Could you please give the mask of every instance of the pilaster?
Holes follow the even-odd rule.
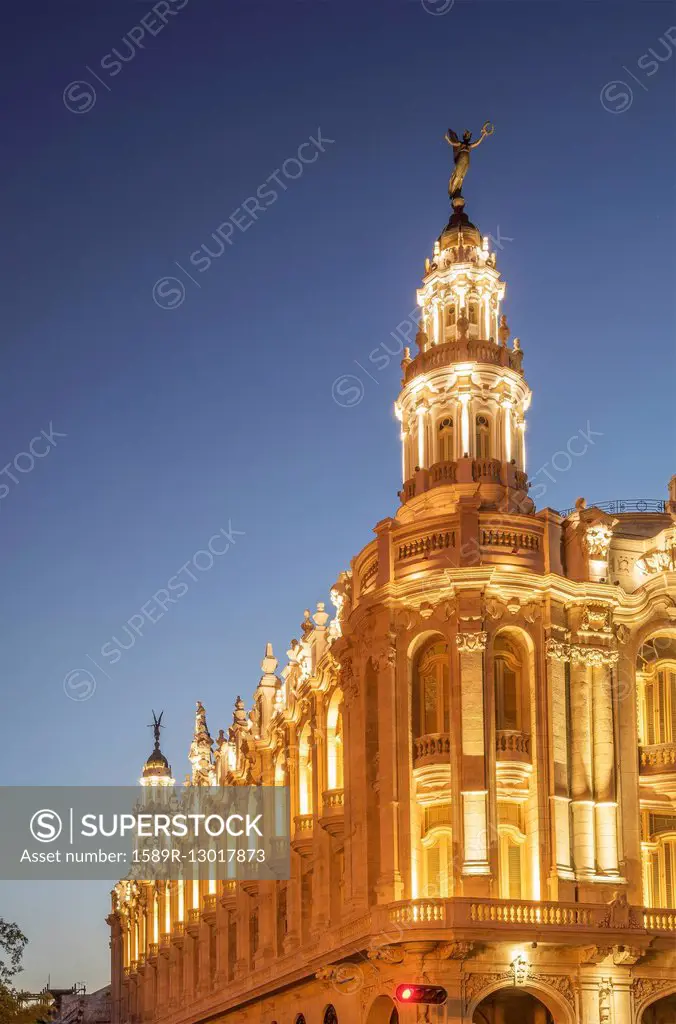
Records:
[[[461,691],[461,787],[463,842],[463,887],[465,895],[488,895],[489,857],[490,849],[488,826],[484,702],[484,654],[487,638],[487,633],[475,631],[456,633]]]

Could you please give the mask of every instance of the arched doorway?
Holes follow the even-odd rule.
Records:
[[[520,988],[512,988],[499,990],[486,997],[475,1010],[472,1018],[473,1024],[558,1024],[547,1007],[536,997]]]
[[[382,995],[376,998],[370,1009],[366,1024],[399,1024],[399,1015],[396,1007],[393,1001],[390,997]]]
[[[644,1010],[641,1019],[641,1024],[676,1024],[676,992],[654,1002]]]

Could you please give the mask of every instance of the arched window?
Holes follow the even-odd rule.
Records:
[[[438,461],[453,461],[455,457],[454,448],[454,426],[452,417],[445,417],[439,423],[439,452]]]
[[[344,785],[344,759],[342,714],[340,709],[343,698],[341,690],[336,690],[331,698],[327,714],[327,781],[329,790],[343,789]]]
[[[413,730],[415,738],[432,733],[446,733],[450,732],[449,687],[449,660],[448,647],[446,643],[436,641],[424,647],[415,659],[413,682]]]
[[[454,303],[450,303],[446,308],[446,325],[450,327],[455,325],[456,321],[456,307]]]
[[[475,434],[476,442],[475,444],[476,458],[481,459],[490,458],[490,425],[488,417],[484,415],[477,415],[475,423]]]
[[[326,1009],[324,1015],[323,1020],[323,1024],[338,1024],[338,1017],[334,1006],[330,1004]]]
[[[469,303],[468,312],[468,317],[470,325],[478,325],[478,303],[474,301]]]
[[[494,673],[496,729],[523,732],[529,731],[524,708],[524,689],[526,678],[524,655],[518,644],[503,635],[497,635],[494,644]]]
[[[299,814],[308,815],[313,813],[312,759],[312,752],[310,744],[310,726],[307,722],[301,733],[299,745]]]
[[[654,837],[648,854],[649,860],[648,875],[649,891],[646,895],[648,904],[654,907],[676,908],[676,831]]]
[[[438,828],[431,831],[422,839],[423,855],[423,864],[422,893],[425,898],[450,898],[453,894],[453,860],[452,833],[450,828]]]
[[[303,1014],[301,1012],[295,1019],[295,1024],[306,1024],[306,1020]]]

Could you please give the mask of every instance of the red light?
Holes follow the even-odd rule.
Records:
[[[411,985],[403,984],[396,987],[395,997],[400,1002],[409,1002],[417,1004],[425,1004],[440,1005],[446,1002],[447,998],[447,992],[443,987],[430,985]]]

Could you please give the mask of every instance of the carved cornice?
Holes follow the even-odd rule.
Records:
[[[619,656],[618,650],[609,648],[593,647],[585,645],[570,644],[570,659],[573,664],[583,664],[589,666],[613,665],[618,662]]]
[[[488,636],[487,632],[473,632],[471,633],[456,633],[456,642],[457,648],[460,653],[473,653],[485,651]]]
[[[566,662],[570,660],[570,644],[558,641],[552,638],[548,638],[545,643],[545,657],[562,662]]]
[[[475,946],[474,942],[460,941],[453,941],[455,942],[440,943],[437,948],[436,952],[439,959],[458,960],[464,960],[471,954]]]

